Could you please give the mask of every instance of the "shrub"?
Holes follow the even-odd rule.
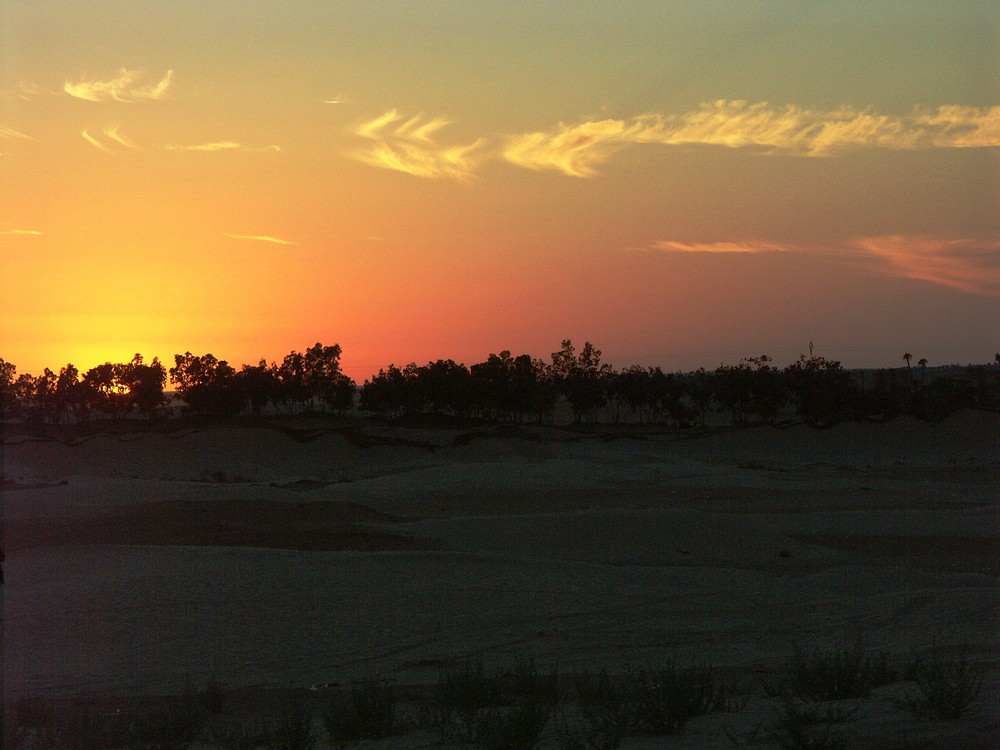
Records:
[[[312,713],[299,701],[289,700],[283,704],[277,719],[269,732],[268,750],[311,750],[315,747],[316,739],[312,729],[313,717]]]
[[[324,713],[323,718],[331,739],[338,744],[366,739],[379,739],[393,735],[399,728],[391,688],[383,681],[353,684],[347,693],[336,696]]]
[[[616,683],[605,672],[595,676],[576,675],[575,690],[587,735],[594,744],[580,747],[615,746],[626,734],[667,735],[678,733],[689,719],[713,711],[741,711],[749,697],[738,693],[735,682],[724,682],[711,666],[694,664],[679,668],[672,660],[660,669],[632,671]]]
[[[561,695],[557,668],[546,674],[541,673],[533,659],[519,659],[507,670],[497,675],[499,686],[500,699],[505,702],[521,698],[528,698],[545,705],[555,706],[560,700]]]
[[[639,733],[657,736],[675,734],[682,728],[695,709],[692,703],[693,697],[690,683],[678,680],[676,670],[666,672],[654,673],[639,670],[630,680],[628,700],[630,704],[631,728]]]
[[[848,649],[835,649],[827,652],[813,651],[810,655],[796,650],[791,667],[791,684],[789,689],[793,695],[813,701],[836,700],[850,698],[863,698],[868,696],[873,688],[894,682],[898,675],[888,667],[887,655],[883,653],[867,653],[860,641]]]
[[[428,710],[423,724],[440,732],[443,740],[449,739],[449,734],[459,734],[465,741],[475,737],[481,729],[480,715],[485,709],[504,708],[527,703],[549,708],[557,704],[561,698],[558,672],[554,670],[542,675],[533,659],[518,660],[505,670],[487,671],[482,659],[439,671],[437,698]],[[522,720],[530,723],[522,710],[518,709],[509,719],[500,711],[494,719],[500,724]]]
[[[655,735],[673,734],[679,731],[689,719],[714,710],[739,710],[747,703],[736,698],[735,685],[723,683],[711,666],[693,664],[688,667],[679,667],[672,661],[657,671],[640,671],[631,676],[625,695],[630,706],[632,729],[640,733]]]
[[[591,709],[587,711],[581,711],[581,721],[573,724],[567,719],[565,711],[561,711],[557,714],[556,733],[560,750],[616,750],[620,745],[624,736],[624,724],[612,714],[602,714]]]
[[[480,744],[487,750],[532,750],[536,745],[539,735],[549,720],[550,708],[529,700],[525,700],[512,707],[488,709],[480,712],[475,719],[473,736],[475,741]]]
[[[595,676],[587,675],[575,675],[574,684],[577,701],[582,715],[587,736],[591,739],[591,744],[582,747],[617,747],[625,733],[632,728],[634,711],[629,701],[624,687],[614,685],[606,671]]]
[[[156,750],[185,750],[194,743],[205,724],[205,713],[194,703],[186,697],[179,700],[172,700],[164,706],[153,709],[139,716],[135,724],[135,732],[139,741]]]
[[[439,701],[443,707],[451,708],[461,713],[474,712],[482,708],[497,705],[501,702],[502,690],[501,683],[497,676],[488,674],[481,659],[474,663],[468,662],[456,668],[443,670],[439,675]]]
[[[220,750],[256,750],[260,747],[267,747],[272,738],[272,730],[266,723],[257,718],[251,726],[238,726],[212,725],[211,730],[211,744]]]
[[[843,737],[832,731],[831,723],[843,721],[855,712],[857,708],[847,711],[836,709],[821,711],[806,706],[790,697],[786,696],[778,713],[778,722],[772,734],[772,738],[778,741],[782,750],[839,750],[846,747]],[[821,732],[817,727],[825,723],[825,728]]]
[[[908,694],[905,699],[906,706],[918,717],[933,720],[953,720],[961,718],[969,709],[981,691],[984,675],[982,667],[969,664],[964,649],[957,659],[945,660],[934,647],[929,659],[915,658],[907,671],[917,683],[920,696]]]
[[[23,696],[14,701],[13,714],[14,723],[18,726],[25,728],[38,728],[50,726],[54,723],[54,713],[52,705],[42,697]]]

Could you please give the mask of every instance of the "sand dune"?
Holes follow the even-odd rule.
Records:
[[[1000,595],[1000,415],[966,412],[934,426],[905,419],[882,425],[840,425],[829,430],[759,428],[709,433],[584,433],[549,428],[465,433],[366,427],[360,437],[324,430],[299,440],[279,430],[218,428],[164,434],[98,435],[73,441],[12,438],[4,445],[5,595],[4,687],[8,700],[23,695],[153,695],[174,693],[214,675],[232,689],[302,689],[314,684],[386,675],[402,684],[433,683],[438,664],[481,656],[494,664],[524,654],[571,669],[621,670],[667,658],[705,659],[736,674],[778,675],[794,646],[832,647],[857,637],[899,659],[932,643],[967,646],[989,672],[983,702],[998,698]],[[945,732],[892,710],[892,690],[865,706],[866,715],[848,728],[859,740],[925,731],[946,744],[989,735],[998,725],[987,710]],[[717,717],[702,717],[669,747],[728,747]],[[768,713],[766,701],[755,697],[748,714],[728,719],[734,728]],[[663,747],[636,739],[623,747]]]

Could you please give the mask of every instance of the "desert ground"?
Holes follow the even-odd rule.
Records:
[[[766,687],[781,682],[794,653],[863,646],[886,654],[902,675],[858,702],[834,729],[847,748],[983,748],[1000,744],[1000,414],[965,410],[934,424],[903,417],[887,423],[684,430],[602,426],[414,426],[316,416],[250,425],[163,424],[154,429],[7,430],[4,440],[4,701],[8,713],[19,700],[90,701],[102,706],[175,695],[211,681],[225,688],[229,714],[268,711],[278,696],[297,696],[310,707],[354,681],[382,680],[405,692],[433,686],[447,667],[479,659],[490,668],[526,659],[563,674],[622,674],[668,662],[710,665],[744,686],[745,706],[694,717],[674,736],[625,736],[621,748],[782,747],[775,700]],[[983,674],[983,687],[962,719],[940,722],[917,717],[903,705],[917,686],[902,676],[907,660],[929,651],[965,655]],[[415,726],[396,737],[366,742],[365,748],[440,746],[433,733]],[[553,726],[546,726],[538,747],[561,747]],[[317,717],[318,748],[330,745]],[[193,747],[214,747],[204,736]]]

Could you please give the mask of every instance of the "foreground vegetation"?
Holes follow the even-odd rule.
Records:
[[[46,368],[41,375],[17,374],[15,366],[0,359],[0,395],[4,418],[51,423],[164,415],[167,399],[164,391],[168,378],[193,414],[210,417],[258,416],[265,412],[283,414],[319,409],[342,412],[355,407],[389,417],[429,413],[491,421],[546,422],[562,399],[570,406],[577,422],[626,421],[687,427],[704,425],[710,413],[728,414],[733,424],[772,423],[790,415],[819,427],[845,420],[886,420],[906,413],[934,421],[961,408],[1000,409],[1000,352],[994,364],[929,370],[923,358],[913,367],[910,353],[903,354],[906,367],[856,372],[812,352],[779,369],[768,356],[744,358],[736,364],[686,373],[666,373],[657,367],[632,366],[619,371],[601,361],[601,352],[588,341],[579,352],[568,339],[547,361],[504,351],[470,367],[448,360],[382,368],[360,387],[340,371],[341,347],[318,343],[302,352],[291,351],[280,363],[245,365],[239,370],[212,355],[177,354],[169,370],[156,359],[147,364],[140,353],[127,363],[105,363],[82,374],[70,363],[56,372]]]
[[[706,714],[719,714],[723,731],[735,747],[847,748],[841,728],[853,719],[874,689],[897,682],[897,673],[889,668],[885,654],[868,651],[860,643],[850,648],[794,654],[788,661],[786,678],[777,685],[754,686],[725,678],[713,667],[698,663],[680,665],[673,661],[631,670],[624,674],[560,674],[556,668],[542,670],[531,659],[520,659],[503,668],[488,670],[481,660],[442,668],[436,685],[414,694],[383,680],[362,682],[320,693],[287,695],[257,717],[231,711],[226,693],[215,680],[176,699],[120,705],[54,702],[22,697],[5,712],[6,746],[17,750],[59,748],[189,748],[196,744],[227,750],[313,750],[321,741],[340,748],[421,731],[432,745],[503,750],[530,750],[547,746],[561,750],[615,750],[629,737],[661,737],[682,733],[690,720]],[[913,657],[905,676],[917,686],[894,704],[920,721],[952,721],[975,712],[984,672],[963,656],[948,658],[936,649]],[[769,718],[740,733],[731,729],[721,716],[743,712],[751,700],[770,701]]]

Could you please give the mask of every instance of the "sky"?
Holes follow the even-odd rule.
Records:
[[[24,372],[129,360],[136,351],[171,365],[176,352],[210,353],[235,365],[277,360],[319,342],[343,346],[342,369],[360,383],[384,366],[449,358],[470,365],[504,349],[547,359],[564,339],[593,342],[615,368],[639,364],[680,372],[767,353],[782,367],[810,349],[849,367],[902,366],[904,351],[933,365],[990,362],[1000,347],[1000,8],[995,2],[647,2],[241,1],[106,2],[2,0],[0,108],[0,356]]]

